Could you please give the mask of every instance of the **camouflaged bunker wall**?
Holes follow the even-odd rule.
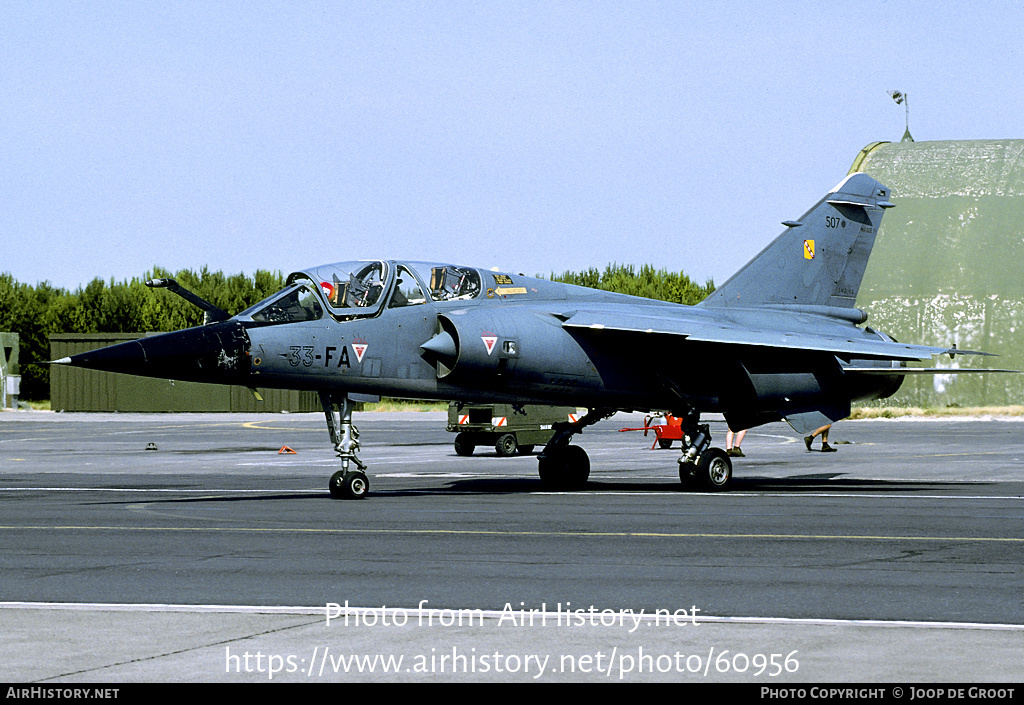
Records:
[[[1024,139],[877,143],[864,148],[850,171],[863,171],[890,187],[895,207],[886,213],[856,303],[870,314],[867,324],[906,342],[992,352],[1000,357],[966,356],[935,358],[936,367],[986,367],[1024,370],[1024,163]],[[1024,404],[1024,374],[965,374],[909,377],[897,394],[882,404],[893,406],[974,406]]]
[[[144,377],[53,364],[50,369],[51,409],[64,411],[181,412],[313,412],[322,410],[315,392],[293,390],[259,389],[259,399],[248,388],[231,385],[206,384]],[[143,337],[141,333],[93,333],[89,334],[50,334],[52,360]]]

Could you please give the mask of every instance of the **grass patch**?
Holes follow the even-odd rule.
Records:
[[[1018,405],[1003,406],[960,407],[956,406],[932,408],[908,407],[858,407],[853,409],[849,419],[867,419],[913,417],[943,417],[966,416],[1004,416],[1015,417],[1024,416],[1024,406]]]
[[[448,407],[448,402],[432,401],[422,401],[384,398],[380,402],[373,404],[364,404],[363,411],[376,412],[417,411],[447,411]]]

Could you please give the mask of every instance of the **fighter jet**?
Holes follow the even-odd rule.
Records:
[[[205,325],[107,347],[55,361],[73,366],[170,379],[318,392],[341,468],[328,480],[331,497],[365,498],[369,484],[352,415],[353,403],[383,396],[453,401],[574,405],[590,410],[575,421],[562,423],[538,457],[540,479],[553,488],[579,488],[591,473],[588,454],[569,440],[585,428],[619,411],[665,411],[683,420],[684,441],[678,463],[681,482],[716,491],[727,488],[734,473],[730,457],[712,444],[709,428],[700,415],[720,412],[734,431],[784,419],[801,434],[849,416],[852,403],[888,397],[899,388],[906,374],[937,371],[908,365],[941,355],[984,354],[950,348],[905,344],[865,325],[867,314],[854,303],[885,210],[893,206],[888,188],[864,173],[854,173],[843,180],[798,220],[784,222],[785,230],[741,270],[696,306],[684,306],[461,265],[385,260],[346,262],[316,266],[291,274],[284,289],[234,317],[165,279],[146,283],[172,289],[205,309]]]

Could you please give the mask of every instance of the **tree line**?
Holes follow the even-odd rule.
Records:
[[[9,273],[0,273],[0,331],[18,333],[20,348],[21,399],[44,400],[49,398],[49,370],[45,367],[28,363],[50,360],[49,334],[69,333],[165,332],[203,324],[203,311],[173,293],[148,288],[144,283],[147,279],[174,277],[182,286],[227,312],[236,314],[284,287],[284,277],[280,272],[258,271],[252,276],[211,272],[205,266],[201,271],[183,270],[174,274],[157,267],[141,279],[118,282],[97,278],[73,291],[53,287],[47,281],[33,286],[18,282]],[[702,300],[715,289],[712,282],[697,286],[687,275],[645,265],[638,270],[630,265],[610,265],[602,272],[595,268],[550,276],[551,280],[637,296],[692,305]]]
[[[671,272],[666,269],[656,269],[650,265],[643,265],[638,271],[631,265],[610,264],[602,272],[594,267],[581,272],[565,272],[560,275],[551,274],[551,280],[598,289],[687,305],[693,305],[701,301],[713,292],[715,287],[711,278],[703,285],[699,285],[682,272]]]
[[[172,277],[181,285],[229,313],[237,313],[267,297],[283,287],[284,275],[261,270],[251,277],[241,274],[230,276],[219,272],[183,270],[175,274],[160,268],[155,268],[143,278],[120,282],[95,279],[74,291],[54,287],[47,282],[33,286],[18,282],[9,274],[0,272],[0,330],[19,334],[20,399],[44,400],[49,398],[49,372],[46,367],[27,363],[50,360],[49,335],[63,333],[165,332],[203,324],[203,311],[176,295],[147,287],[144,282],[149,279]]]

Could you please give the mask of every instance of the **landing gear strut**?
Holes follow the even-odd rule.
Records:
[[[678,462],[680,481],[686,486],[696,483],[707,491],[721,491],[727,489],[732,477],[732,466],[730,458],[723,449],[710,447],[711,436],[708,424],[699,424],[699,411],[692,410],[682,415],[683,445],[682,454]]]
[[[545,485],[558,489],[579,489],[585,486],[589,477],[590,467],[589,457],[581,447],[568,445],[573,434],[580,433],[586,427],[613,415],[616,410],[600,409],[593,409],[576,422],[555,424],[556,432],[538,457],[538,469],[541,480]]]
[[[358,458],[356,452],[360,449],[358,429],[352,424],[353,401],[345,394],[335,395],[328,392],[321,392],[319,396],[325,415],[331,439],[343,468],[331,476],[329,483],[330,495],[336,499],[361,499],[367,496],[370,483],[365,473],[366,467]],[[355,471],[349,467],[353,463],[358,467]]]

